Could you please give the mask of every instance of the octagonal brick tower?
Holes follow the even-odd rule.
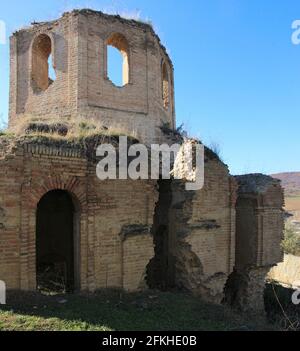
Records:
[[[165,49],[149,24],[88,10],[76,10],[65,14],[59,19],[51,22],[35,23],[30,27],[14,33],[11,38],[10,110],[9,123],[10,127],[16,126],[23,118],[33,118],[46,121],[55,117],[66,123],[81,117],[99,120],[106,126],[113,126],[135,133],[140,140],[147,143],[164,141],[159,127],[166,122],[171,128],[175,128],[174,88],[173,65]],[[119,50],[123,57],[123,87],[116,86],[108,77],[108,49],[109,44]],[[55,79],[50,74],[52,64],[55,74]]]

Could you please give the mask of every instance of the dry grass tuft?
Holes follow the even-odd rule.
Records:
[[[47,120],[42,120],[36,117],[26,116],[18,125],[10,129],[10,133],[18,137],[29,135],[32,136],[45,136],[53,138],[55,140],[74,140],[87,138],[98,135],[105,136],[127,136],[133,139],[138,139],[136,131],[129,130],[116,124],[113,124],[107,127],[99,121],[85,118],[79,118],[75,121],[67,120],[64,122],[57,118],[47,118]],[[62,129],[66,129],[67,133],[60,133]]]

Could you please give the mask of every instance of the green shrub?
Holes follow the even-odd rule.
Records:
[[[282,241],[282,246],[286,254],[291,254],[296,256],[300,256],[300,235],[296,233],[295,229],[291,223],[287,223],[285,229],[285,234],[283,242]]]

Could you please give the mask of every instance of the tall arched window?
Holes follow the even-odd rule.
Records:
[[[165,62],[163,62],[162,65],[162,96],[164,108],[167,109],[169,108],[170,100],[170,87],[169,78],[169,74],[167,66]]]
[[[108,38],[106,42],[107,48],[107,78],[111,80],[116,86],[124,86],[129,83],[129,46],[126,38],[122,34],[118,33],[114,33]]]
[[[34,83],[34,87],[38,89],[43,91],[47,90],[50,84],[52,84],[55,79],[55,71],[53,63],[52,46],[51,40],[49,36],[45,34],[42,34],[35,38],[32,48],[32,79]]]

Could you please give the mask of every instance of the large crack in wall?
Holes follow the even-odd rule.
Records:
[[[223,289],[227,276],[223,273],[217,273],[209,277],[205,276],[202,262],[200,258],[197,254],[188,240],[195,228],[190,222],[192,216],[193,206],[193,201],[197,192],[185,191],[185,183],[177,180],[159,180],[159,200],[157,204],[152,231],[155,248],[155,256],[150,262],[147,269],[147,282],[149,287],[164,290],[175,288],[192,292],[206,300],[220,303],[223,297]],[[201,228],[208,231],[217,227],[215,220],[201,222]]]
[[[196,191],[187,191],[186,182],[193,181],[194,172],[188,173],[184,166],[184,159],[177,158],[175,167],[180,179],[162,180],[158,181],[159,193],[159,200],[156,207],[152,231],[155,249],[155,256],[147,266],[147,282],[149,287],[166,290],[173,288],[189,291],[206,300],[220,303],[223,298],[224,286],[228,277],[232,270],[231,249],[231,242],[234,228],[231,224],[232,219],[230,186],[231,182],[228,169],[215,155],[205,149],[205,170],[206,176],[204,188]],[[193,147],[196,141],[186,140],[183,144],[189,144]],[[218,255],[215,250],[219,250]],[[211,257],[208,252],[212,253]]]
[[[170,232],[171,234],[169,215],[172,199],[171,180],[159,180],[158,184],[159,192],[159,199],[155,209],[154,220],[152,231],[155,248],[155,256],[150,262],[147,268],[147,282],[149,287],[164,290],[174,286],[174,272],[173,270],[174,264],[170,250]]]

